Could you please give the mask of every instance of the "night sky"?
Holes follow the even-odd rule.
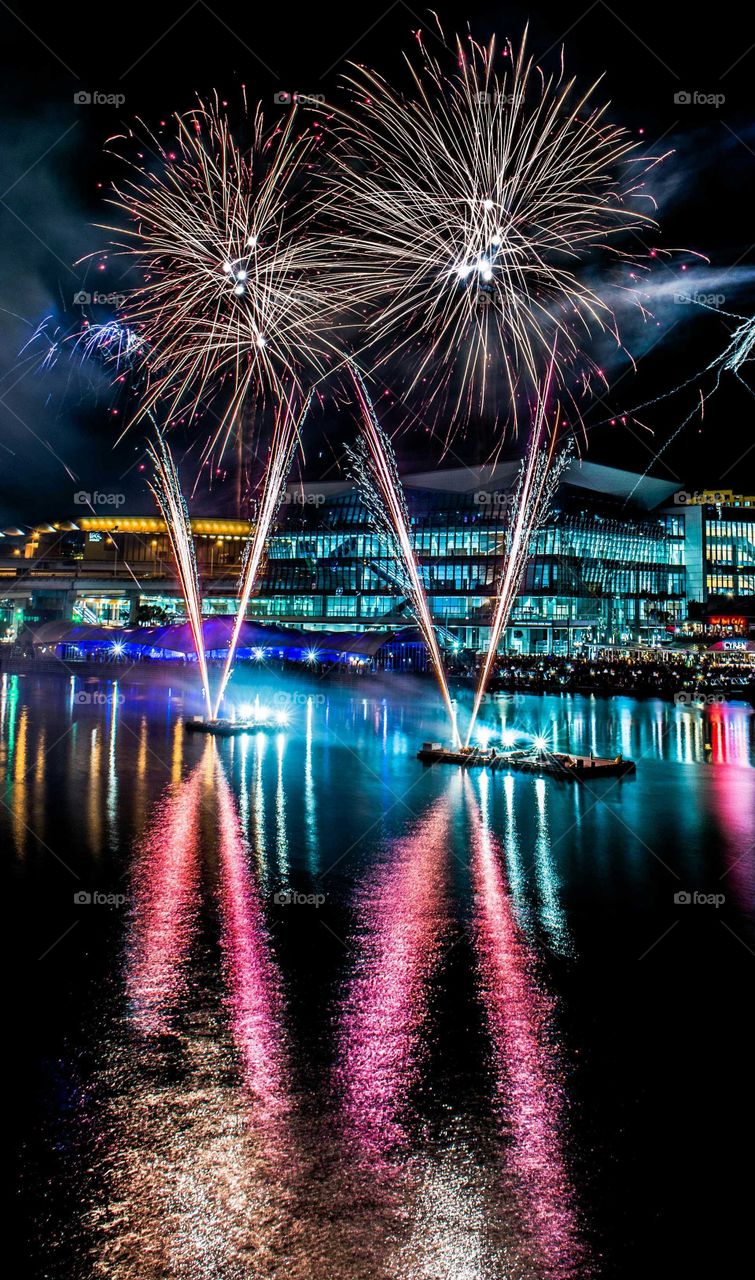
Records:
[[[430,28],[423,11],[402,3],[310,6],[169,3],[59,6],[52,12],[0,0],[0,122],[0,525],[74,516],[76,490],[119,489],[128,495],[127,511],[149,510],[140,461],[144,437],[137,432],[113,449],[125,408],[116,416],[109,379],[92,367],[85,374],[67,359],[48,371],[21,349],[43,317],[70,326],[79,289],[113,292],[123,287],[123,265],[113,258],[98,276],[75,261],[107,246],[108,234],[92,225],[108,219],[102,196],[117,167],[103,152],[104,141],[139,116],[151,126],[214,90],[237,102],[242,84],[273,113],[280,92],[335,95],[349,58],[370,63],[401,81],[401,48],[411,48],[416,27]],[[652,181],[662,233],[658,243],[707,255],[710,267],[684,253],[658,268],[659,293],[654,318],[643,326],[632,313],[618,316],[637,369],[621,354],[610,357],[611,392],[585,409],[591,459],[642,471],[696,403],[699,385],[710,393],[713,376],[695,377],[723,351],[737,322],[732,316],[673,301],[677,288],[725,298],[719,309],[745,317],[755,315],[755,122],[752,87],[755,76],[755,28],[740,4],[720,3],[698,20],[691,5],[642,3],[609,6],[599,2],[477,7],[437,5],[447,33],[470,26],[474,36],[518,39],[529,18],[532,51],[554,68],[563,42],[568,68],[585,82],[605,71],[604,96],[612,101],[611,116],[641,136],[648,153],[674,150]],[[653,467],[654,474],[683,484],[755,492],[755,398],[729,373],[708,399],[702,424],[697,415]],[[335,411],[314,425],[308,464],[325,470],[351,428]],[[408,431],[396,441],[402,465],[427,464],[427,439]],[[656,435],[620,421],[621,413],[667,392],[691,378],[691,386],[637,414]],[[475,424],[457,452],[470,460],[480,457],[485,424]],[[122,105],[76,103],[80,91],[126,97]],[[674,101],[677,94],[724,95],[719,106]],[[227,506],[230,493],[214,492],[198,498],[207,509]],[[755,367],[742,373],[755,388]]]

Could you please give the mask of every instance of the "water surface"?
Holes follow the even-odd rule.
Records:
[[[490,1280],[647,1274],[678,1274],[708,1254],[719,1270],[741,1224],[736,1203],[744,1188],[730,1160],[747,1135],[751,1089],[747,1059],[755,938],[755,715],[745,703],[691,710],[658,702],[571,696],[519,697],[484,706],[484,728],[544,734],[557,748],[632,756],[637,778],[582,786],[512,774],[422,767],[414,757],[421,739],[443,735],[442,709],[431,685],[404,677],[364,679],[345,687],[260,673],[239,681],[233,696],[287,707],[287,730],[220,742],[184,733],[183,716],[197,710],[192,692],[177,687],[3,677],[0,824],[8,888],[14,1084],[7,1108],[19,1155],[20,1199],[14,1214],[25,1252],[23,1276],[140,1278]]]

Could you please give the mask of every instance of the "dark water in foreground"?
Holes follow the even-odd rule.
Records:
[[[183,733],[181,690],[69,684],[66,679],[3,679],[0,826],[6,881],[7,980],[13,1011],[6,1054],[13,1071],[5,1112],[20,1156],[20,1194],[11,1214],[25,1253],[14,1274],[31,1277],[198,1278],[485,1280],[602,1276],[737,1274],[727,1261],[749,1225],[747,1169],[752,1161],[750,1040],[755,947],[755,714],[742,703],[696,712],[659,703],[567,697],[526,698],[486,708],[485,722],[548,733],[558,747],[623,753],[638,760],[637,779],[584,787],[523,776],[422,768],[413,756],[420,740],[443,731],[432,687],[400,678],[345,687],[261,678],[265,697],[287,702],[292,722],[285,733],[218,743]],[[714,902],[675,902],[679,893],[717,895]]]

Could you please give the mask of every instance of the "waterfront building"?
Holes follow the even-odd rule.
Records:
[[[503,646],[508,652],[571,654],[596,644],[658,643],[684,626],[709,626],[706,612],[725,603],[729,617],[747,618],[747,598],[755,596],[755,501],[733,494],[683,494],[675,483],[575,460],[568,467],[547,520],[533,538],[530,557]],[[0,546],[0,626],[7,637],[50,621],[119,625],[160,625],[180,620],[182,613],[165,526],[159,517],[89,513],[29,531],[7,530]],[[400,631],[412,623],[400,572],[390,548],[375,530],[352,482],[344,481],[290,485],[268,545],[265,568],[247,614],[251,620],[319,632]],[[492,593],[505,555],[505,533],[517,471],[516,463],[415,473],[404,477],[414,547],[423,572],[431,609],[447,646],[476,650],[488,643]],[[249,521],[204,517],[192,520],[208,615],[232,613],[243,547],[251,527]]]

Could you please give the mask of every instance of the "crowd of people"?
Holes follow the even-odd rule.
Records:
[[[646,697],[660,697],[680,702],[740,696],[751,701],[755,695],[755,665],[742,659],[720,655],[666,655],[656,659],[650,654],[640,657],[612,656],[608,659],[592,659],[584,657],[505,657],[498,663],[490,689],[517,692],[543,692],[566,691]]]

